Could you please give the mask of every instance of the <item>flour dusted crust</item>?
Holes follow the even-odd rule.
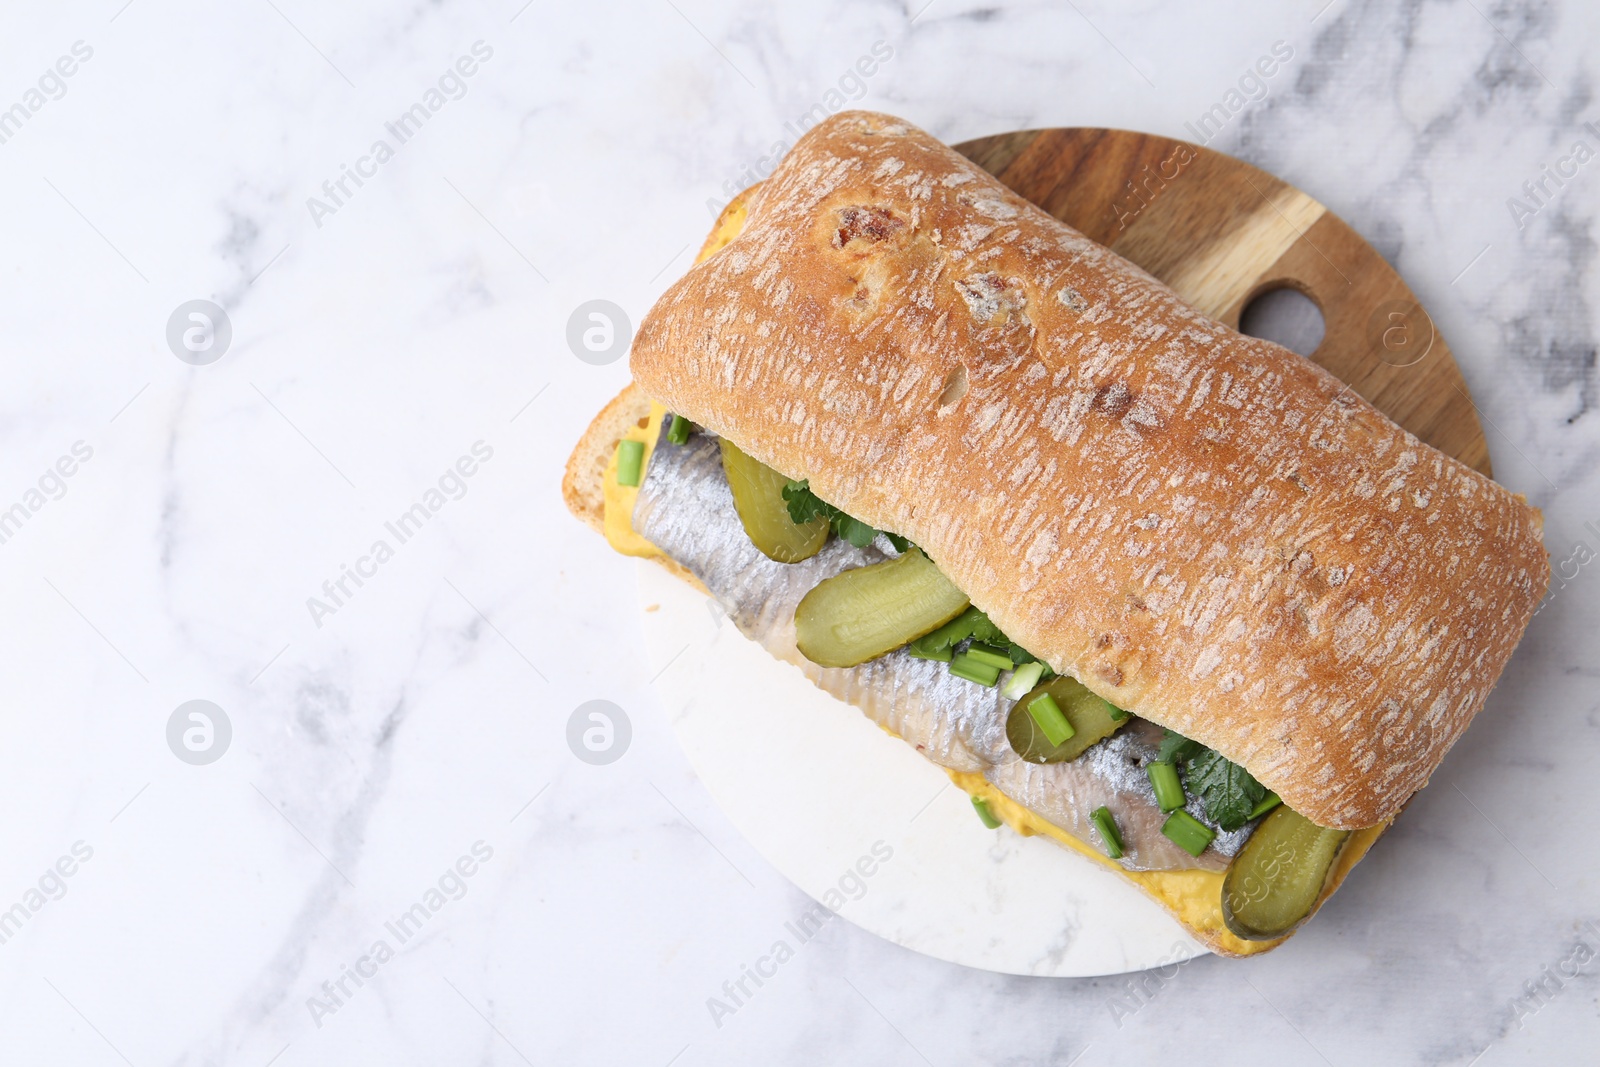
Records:
[[[632,373],[648,395],[716,432],[865,521],[910,537],[1016,641],[1118,705],[1198,740],[1248,768],[1292,807],[1324,826],[1356,829],[1388,819],[1423,785],[1494,686],[1548,582],[1540,515],[1520,497],[1418,441],[1309,360],[1211,321],[1143,271],[1017,197],[972,163],[914,127],[886,115],[847,111],[810,130],[753,198],[744,232],[670,288],[643,322],[632,347]]]

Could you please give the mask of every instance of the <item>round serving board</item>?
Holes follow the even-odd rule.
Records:
[[[691,764],[728,818],[774,868],[840,917],[914,951],[982,969],[1039,976],[1088,976],[1140,970],[1204,953],[1170,916],[1127,880],[1043,838],[986,830],[944,772],[742,636],[713,601],[652,563],[639,566],[644,634],[655,684]],[[1243,162],[1185,142],[1125,131],[1074,128],[1007,133],[955,146],[1018,193],[1157,276],[1199,309],[1236,328],[1244,306],[1261,293],[1289,285],[1311,297],[1325,317],[1325,337],[1311,356],[1396,421],[1436,447],[1488,474],[1487,447],[1460,372],[1427,315],[1387,263],[1348,226],[1308,195]],[[782,935],[794,951],[836,919],[822,911],[805,918],[799,909]]]

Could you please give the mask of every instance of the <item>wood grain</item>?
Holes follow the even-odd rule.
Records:
[[[1264,292],[1292,286],[1312,299],[1324,315],[1326,335],[1311,357],[1415,436],[1487,475],[1491,472],[1486,440],[1460,370],[1427,313],[1389,264],[1346,223],[1309,195],[1247,163],[1188,142],[1127,131],[1090,128],[1061,128],[1013,132],[961,143],[954,147],[1027,199],[1161,279],[1195,307],[1236,329],[1244,306]]]

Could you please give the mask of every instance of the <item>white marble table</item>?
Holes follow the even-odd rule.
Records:
[[[972,4],[959,0],[754,6],[708,0],[419,4],[104,0],[12,6],[0,47],[0,317],[5,329],[0,430],[0,588],[8,714],[0,757],[0,1064],[92,1065],[966,1063],[1280,1062],[1497,1064],[1590,1061],[1600,1043],[1595,775],[1600,733],[1595,661],[1600,540],[1595,306],[1600,167],[1573,145],[1600,151],[1600,12],[1585,2],[1379,2]],[[564,513],[556,486],[568,446],[627,370],[577,360],[564,339],[574,309],[603,298],[637,319],[690,258],[717,201],[746,182],[799,115],[854,97],[955,140],[1027,125],[1107,125],[1184,136],[1279,41],[1294,54],[1211,134],[1211,144],[1281,174],[1342,214],[1395,264],[1435,316],[1483,409],[1498,477],[1546,509],[1549,546],[1566,574],[1479,722],[1323,916],[1282,951],[1242,964],[1206,957],[1145,979],[1008,979],[926,959],[832,921],[734,1014],[714,1019],[706,1003],[766,950],[808,901],[765,864],[710,801],[673,741],[640,649],[635,570]],[[619,760],[591,766],[568,749],[568,717],[595,698],[624,708],[632,734]],[[169,748],[169,719],[189,700],[212,701],[232,728],[220,759],[191,764]],[[222,306],[232,330],[225,353],[180,315],[176,358],[168,318],[193,299]],[[222,733],[207,738],[186,718],[171,734],[190,761],[220,751]]]

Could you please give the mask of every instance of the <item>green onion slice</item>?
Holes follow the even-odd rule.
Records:
[[[1269,791],[1263,798],[1252,810],[1248,818],[1255,819],[1265,814],[1282,803],[1281,799],[1275,792]]]
[[[1183,807],[1185,803],[1185,795],[1175,764],[1165,761],[1152,761],[1147,766],[1147,773],[1154,790],[1161,812],[1170,812]]]
[[[1003,695],[1010,699],[1017,700],[1037,686],[1045,668],[1043,662],[1035,661],[1018,666],[1002,688]]]
[[[1122,838],[1111,813],[1105,805],[1092,811],[1091,818],[1100,833],[1108,856],[1113,859],[1119,859],[1124,855]]]
[[[1058,746],[1075,735],[1076,731],[1054,698],[1046,691],[1029,703],[1028,710],[1030,716],[1052,746]]]
[[[672,413],[666,439],[670,444],[679,445],[687,443],[691,427],[690,421],[681,415]]]
[[[1011,670],[1014,666],[1013,661],[1006,655],[985,646],[974,644],[968,648],[966,654],[970,659],[993,666],[1001,670]]]
[[[972,805],[985,827],[992,830],[998,828],[1001,824],[1001,820],[994,815],[987,802],[981,797],[973,796],[971,799]]]
[[[638,487],[641,482],[644,451],[644,443],[636,440],[624,440],[618,444],[617,455],[618,466],[617,471],[618,484],[628,487]]]
[[[968,654],[964,653],[951,658],[949,671],[956,676],[978,684],[991,687],[997,684],[1000,671],[998,667],[972,659]]]
[[[1214,832],[1187,812],[1180,809],[1172,812],[1162,826],[1162,833],[1194,857],[1199,857],[1209,845],[1214,837]]]

